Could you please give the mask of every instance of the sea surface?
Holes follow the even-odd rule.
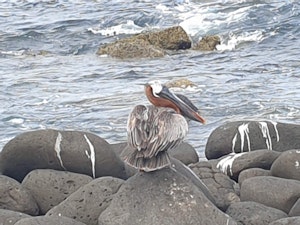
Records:
[[[144,0],[95,0],[91,1],[79,0],[43,0],[39,1],[27,0],[0,0],[0,151],[9,140],[24,132],[49,128],[65,130],[76,130],[92,132],[104,138],[111,144],[126,141],[126,123],[129,112],[136,104],[148,104],[141,84],[158,79],[164,82],[185,77],[195,83],[198,87],[175,90],[186,95],[200,108],[202,115],[208,121],[205,126],[192,121],[186,141],[196,148],[200,158],[203,158],[206,141],[212,131],[219,126],[230,121],[245,120],[267,120],[299,124],[300,120],[300,1],[276,0],[177,0],[170,1]],[[154,59],[138,59],[122,60],[109,57],[100,57],[95,54],[99,46],[133,34],[155,29],[161,29],[180,24],[195,42],[207,35],[220,35],[221,43],[214,52],[180,51],[166,57]]]

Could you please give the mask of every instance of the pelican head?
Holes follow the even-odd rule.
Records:
[[[182,95],[177,95],[172,92],[164,85],[159,81],[155,80],[150,82],[145,85],[145,92],[148,99],[154,106],[161,107],[168,107],[173,109],[178,113],[189,119],[193,120],[198,122],[205,123],[205,120],[200,116],[198,110],[197,112],[197,107],[194,106],[188,98]]]

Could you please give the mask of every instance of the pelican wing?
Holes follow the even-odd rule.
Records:
[[[149,158],[156,156],[159,152],[168,150],[169,149],[175,147],[183,140],[187,133],[188,129],[188,125],[184,117],[178,114],[173,113],[168,110],[164,108],[159,108],[152,106],[147,107],[139,105],[135,107],[129,117],[127,129],[128,135],[128,143],[142,154],[142,157]]]

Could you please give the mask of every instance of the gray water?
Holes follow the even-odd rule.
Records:
[[[27,131],[50,128],[68,130],[77,130],[93,132],[104,138],[110,143],[118,143],[126,140],[126,120],[131,109],[137,104],[148,104],[143,92],[143,83],[156,79],[166,82],[174,79],[185,78],[197,84],[197,88],[176,90],[186,95],[200,108],[202,115],[207,121],[206,126],[191,122],[189,133],[186,140],[196,148],[200,157],[204,157],[205,144],[210,133],[219,126],[229,121],[244,120],[270,120],[279,122],[300,123],[300,39],[300,3],[296,1],[253,0],[211,1],[125,1],[112,0],[108,1],[8,1],[0,1],[0,113],[0,149],[11,139],[17,135]],[[195,42],[205,35],[219,34],[222,40],[216,52],[206,52],[184,51],[158,59],[143,59],[121,60],[108,57],[100,57],[95,54],[100,44],[107,43],[146,30],[169,27],[180,24]]]

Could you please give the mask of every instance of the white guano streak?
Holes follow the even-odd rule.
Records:
[[[232,168],[233,163],[235,159],[247,153],[230,153],[229,155],[218,162],[217,166],[218,170],[219,168],[223,173],[228,175],[228,168],[230,169],[230,173],[231,177],[233,175]]]
[[[91,161],[92,166],[92,170],[93,178],[95,178],[96,177],[95,172],[95,154],[94,147],[90,141],[84,133],[84,137],[89,146],[90,151],[90,155],[87,150],[85,152],[87,156]]]
[[[264,139],[265,137],[266,145],[268,150],[272,150],[272,142],[269,131],[268,126],[269,125],[265,122],[259,122],[259,126],[261,130],[263,137]]]
[[[60,147],[62,139],[62,136],[60,132],[58,132],[58,135],[56,139],[55,146],[54,150],[55,150],[58,160],[59,159],[61,167],[65,170],[67,169],[64,167],[62,159],[60,154],[61,152],[61,147]]]
[[[250,143],[249,132],[249,126],[248,128],[249,123],[246,124],[244,123],[238,127],[238,131],[240,135],[241,143],[241,150],[239,151],[243,152],[244,150],[245,138],[245,136],[248,144],[248,151],[251,151]],[[237,140],[237,133],[236,133],[232,141],[232,152],[234,152],[235,146],[235,144]]]
[[[279,137],[279,133],[277,127],[277,122],[271,121],[272,125],[273,124],[275,132],[276,132],[276,141],[279,142],[280,138]]]

